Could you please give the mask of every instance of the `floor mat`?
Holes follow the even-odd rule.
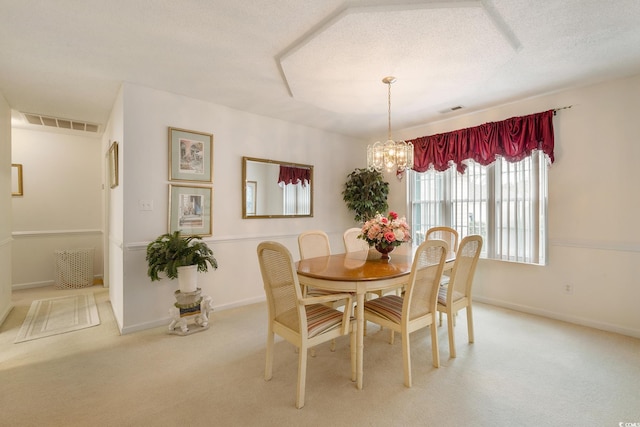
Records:
[[[15,343],[32,340],[92,327],[100,324],[98,312],[93,294],[82,294],[37,300],[33,300],[25,320],[16,338]]]

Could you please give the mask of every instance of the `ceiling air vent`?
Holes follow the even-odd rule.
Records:
[[[457,106],[452,107],[442,110],[440,110],[439,113],[443,114],[448,113],[450,112],[459,110],[463,108],[464,107],[459,105]]]
[[[99,132],[99,125],[76,120],[59,118],[44,116],[36,114],[22,112],[28,124],[52,127],[63,129],[70,129],[79,131],[83,131],[95,133]]]

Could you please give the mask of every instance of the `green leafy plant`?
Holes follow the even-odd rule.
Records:
[[[344,202],[346,202],[348,209],[355,212],[355,221],[360,222],[364,222],[373,217],[379,212],[385,212],[388,208],[387,198],[389,191],[389,183],[384,180],[383,175],[379,172],[366,169],[357,169],[349,174],[342,193]]]
[[[197,265],[198,272],[208,272],[208,266],[216,270],[218,266],[217,261],[214,257],[213,252],[204,241],[202,241],[200,236],[195,235],[187,236],[182,236],[180,230],[174,232],[161,235],[148,245],[146,251],[146,259],[148,263],[148,269],[147,273],[152,281],[160,280],[159,273],[164,273],[168,278],[173,279],[178,277],[178,267],[193,265]]]

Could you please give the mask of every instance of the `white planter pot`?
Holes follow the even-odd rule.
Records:
[[[193,265],[189,266],[177,267],[178,273],[178,280],[179,288],[180,292],[184,293],[195,292],[197,289],[197,280],[198,276],[197,265]]]

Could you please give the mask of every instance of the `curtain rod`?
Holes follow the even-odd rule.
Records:
[[[564,109],[568,109],[572,108],[572,105],[567,106],[558,108],[555,108],[553,111],[554,116],[556,115],[557,111],[564,110]]]

